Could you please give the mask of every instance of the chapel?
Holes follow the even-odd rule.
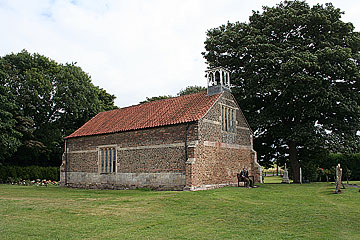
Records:
[[[60,185],[70,187],[111,189],[125,189],[148,188],[159,190],[200,190],[237,185],[237,174],[245,167],[249,169],[250,175],[254,176],[255,182],[261,182],[261,167],[257,161],[256,153],[253,148],[253,133],[231,91],[230,72],[223,68],[214,68],[206,71],[207,85],[207,91],[156,101],[141,104],[99,113],[70,135],[65,138],[65,149],[60,170]]]

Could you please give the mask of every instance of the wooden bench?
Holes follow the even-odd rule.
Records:
[[[240,187],[240,183],[242,183],[243,187],[245,187],[245,182],[246,184],[245,179],[242,179],[240,173],[237,173],[238,185],[238,187]],[[251,178],[253,182],[253,185],[255,183],[254,180],[254,176],[249,176],[249,178]]]

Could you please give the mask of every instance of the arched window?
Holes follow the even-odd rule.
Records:
[[[215,79],[216,85],[219,85],[220,83],[220,75],[219,71],[216,71],[215,74]]]
[[[214,85],[214,75],[215,74],[211,73],[209,75],[209,85],[212,86]]]

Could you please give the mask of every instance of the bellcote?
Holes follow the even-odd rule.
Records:
[[[231,92],[230,87],[230,72],[224,68],[220,67],[216,67],[205,71],[206,72],[207,84],[207,94],[208,96],[220,93],[224,91],[228,91]]]

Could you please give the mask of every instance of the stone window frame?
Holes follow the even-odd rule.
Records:
[[[222,104],[220,105],[221,109],[221,130],[225,132],[234,133],[236,132],[236,127],[237,123],[236,118],[236,112],[237,108],[229,106],[229,105]]]
[[[98,155],[98,173],[103,174],[109,174],[116,173],[117,171],[117,145],[103,145],[97,147]],[[110,161],[107,160],[110,158]]]

